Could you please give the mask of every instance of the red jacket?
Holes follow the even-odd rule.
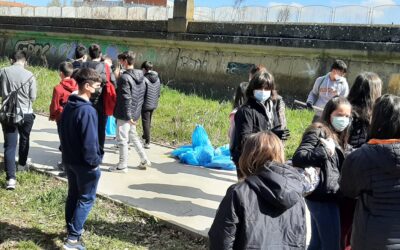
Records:
[[[58,85],[54,87],[52,100],[50,106],[50,117],[49,119],[57,122],[60,120],[64,107],[67,102],[69,97],[72,92],[78,89],[78,85],[74,79],[70,78],[71,79],[63,79]]]

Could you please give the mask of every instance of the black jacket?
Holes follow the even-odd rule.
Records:
[[[142,110],[147,111],[151,111],[156,109],[158,105],[158,101],[160,96],[161,85],[159,77],[157,72],[153,71],[149,71],[144,75],[146,79],[145,84],[146,82],[146,91],[143,105]]]
[[[337,199],[337,194],[339,190],[339,184],[340,170],[345,156],[341,147],[336,144],[335,154],[331,157],[329,157],[325,148],[321,143],[320,138],[328,139],[321,126],[323,125],[317,123],[312,125],[313,127],[309,128],[304,134],[300,145],[294,154],[292,161],[293,165],[300,168],[313,167],[317,167],[321,169],[320,174],[320,182],[316,189],[309,195],[305,198],[312,200],[319,201],[333,201]]]
[[[258,174],[248,177],[242,182],[232,185],[228,190],[219,207],[213,223],[209,231],[210,249],[220,250],[229,249],[305,249],[306,245],[306,233],[305,210],[304,201],[302,197],[302,186],[301,177],[295,169],[289,166],[272,162],[269,166],[264,166]]]
[[[352,117],[352,121],[349,132],[350,134],[348,142],[353,148],[358,148],[360,147],[366,142],[369,124],[368,122],[362,119],[355,113],[353,113]]]
[[[128,121],[132,119],[136,122],[140,117],[141,111],[144,99],[144,96],[146,88],[143,72],[140,70],[132,69],[128,69],[121,75],[117,82],[116,95],[117,93],[117,100],[116,105],[114,111],[114,117],[117,119]]]
[[[231,148],[231,152],[232,160],[236,163],[238,162],[242,151],[242,147],[245,140],[249,135],[259,132],[264,131],[268,131],[275,127],[280,126],[281,129],[286,128],[285,107],[283,100],[280,96],[278,96],[273,102],[272,112],[274,117],[271,119],[268,118],[266,111],[263,105],[258,102],[253,98],[249,98],[247,102],[242,106],[239,109],[235,115],[234,119],[235,123],[235,130],[234,134]]]
[[[400,143],[373,145],[365,144],[347,157],[343,164],[341,180],[340,179],[341,190],[344,195],[353,198],[358,198],[353,221],[353,226],[351,242],[352,249],[357,250],[400,249],[400,191],[399,187],[400,179]]]

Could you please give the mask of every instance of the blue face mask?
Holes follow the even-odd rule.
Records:
[[[269,99],[271,95],[271,91],[269,90],[254,90],[253,94],[254,94],[255,99],[260,102],[263,103],[268,99]]]
[[[348,126],[350,122],[350,118],[349,117],[341,116],[334,116],[332,119],[332,125],[337,132],[341,132],[345,130]]]

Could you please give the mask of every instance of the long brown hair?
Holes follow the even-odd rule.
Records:
[[[281,141],[276,135],[269,131],[265,132],[259,132],[255,134],[250,135],[246,140],[244,144],[242,153],[239,162],[240,170],[245,178],[246,177],[255,174],[259,168],[263,166],[267,163],[273,161],[280,163],[284,163],[285,159],[284,153],[284,149],[283,145]]]

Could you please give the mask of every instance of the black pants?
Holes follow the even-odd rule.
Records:
[[[100,151],[102,158],[104,155],[104,147],[106,135],[106,125],[108,116],[104,114],[103,100],[104,100],[103,96],[101,96],[98,101],[94,106],[97,112],[98,116],[98,136]]]
[[[4,137],[4,162],[6,173],[6,179],[16,179],[16,170],[15,159],[18,136],[19,134],[19,148],[18,157],[19,155],[18,163],[21,165],[26,165],[27,158],[29,153],[30,135],[33,125],[35,117],[35,114],[24,114],[24,123],[20,125],[7,125],[1,123]]]
[[[146,144],[150,143],[151,127],[151,122],[152,118],[153,110],[142,110],[141,116],[142,120],[143,134],[142,138],[144,139]]]

